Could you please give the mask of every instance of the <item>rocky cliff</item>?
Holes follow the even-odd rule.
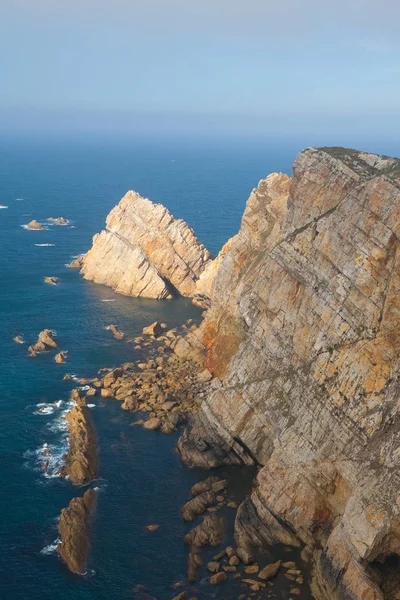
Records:
[[[239,232],[220,261],[211,306],[198,333],[188,337],[176,351],[200,359],[213,376],[212,386],[196,418],[178,443],[184,462],[209,468],[223,464],[256,463],[260,468],[253,494],[239,509],[236,521],[236,534],[241,546],[259,546],[279,543],[302,547],[312,563],[314,596],[326,599],[379,600],[398,597],[400,583],[388,566],[392,557],[400,554],[400,418],[399,385],[400,315],[400,161],[340,148],[306,149],[294,162],[292,178],[276,173],[261,181],[249,198]]]
[[[164,206],[155,204],[130,190],[109,214],[106,221],[106,230],[94,236],[92,247],[84,257],[81,272],[85,279],[110,286],[117,292],[126,295],[159,299],[171,297],[178,294],[189,297],[194,295],[197,281],[212,258],[206,248],[198,241],[190,227],[182,219],[176,220]]]

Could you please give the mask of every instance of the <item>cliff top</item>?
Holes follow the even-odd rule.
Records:
[[[368,179],[382,175],[386,176],[392,180],[398,185],[400,185],[400,158],[394,158],[384,155],[379,155],[342,147],[322,147],[315,149],[324,152],[341,161],[363,178]]]

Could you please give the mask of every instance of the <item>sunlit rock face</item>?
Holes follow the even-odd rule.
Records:
[[[130,190],[108,216],[105,230],[94,236],[92,247],[84,258],[81,272],[86,279],[112,287],[117,292],[125,295],[161,299],[177,295],[194,296],[197,281],[212,257],[205,247],[199,242],[191,228],[181,219],[176,220],[164,206],[155,204]]]
[[[260,182],[249,198],[239,232],[220,263],[215,281],[211,306],[197,334],[187,338],[181,352],[190,351],[215,377],[196,419],[181,438],[179,448],[186,464],[210,467],[222,464],[259,463],[260,469],[253,495],[240,507],[235,528],[241,546],[278,543],[305,546],[313,566],[313,590],[316,598],[382,600],[384,584],[374,566],[391,554],[400,554],[400,416],[399,393],[400,310],[400,259],[399,250],[400,218],[400,161],[340,148],[309,149],[300,153],[293,166],[293,177],[275,173]]]

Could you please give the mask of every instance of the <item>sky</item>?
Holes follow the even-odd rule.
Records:
[[[400,133],[400,2],[396,0],[287,0],[14,0],[0,0],[0,131],[42,128],[120,131],[216,131],[289,135],[306,132],[371,134],[394,137]]]

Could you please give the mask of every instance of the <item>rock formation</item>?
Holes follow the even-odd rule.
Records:
[[[107,329],[112,332],[115,338],[119,340],[123,340],[126,336],[125,337],[125,333],[121,332],[114,324],[112,324],[108,326]]]
[[[66,263],[65,266],[69,268],[76,269],[81,269],[82,267],[85,255],[79,255],[70,263]]]
[[[106,230],[94,236],[92,247],[84,258],[81,272],[85,279],[110,286],[117,292],[125,295],[160,299],[169,298],[177,294],[190,297],[195,293],[196,283],[212,257],[205,247],[198,241],[190,227],[182,219],[176,220],[164,206],[155,204],[130,190],[109,214],[106,221]]]
[[[328,600],[383,600],[390,555],[400,555],[400,430],[399,357],[400,345],[400,161],[340,148],[309,149],[299,154],[293,166],[293,178],[277,173],[265,178],[250,195],[239,232],[220,261],[210,309],[198,332],[179,343],[175,349],[201,361],[214,378],[199,412],[178,443],[185,463],[209,468],[223,464],[258,464],[260,469],[252,496],[240,506],[236,521],[236,539],[242,548],[280,543],[304,548],[312,563],[314,596]]]
[[[57,347],[57,342],[55,341],[53,332],[49,329],[45,329],[39,334],[37,342],[29,347],[28,350],[33,356],[38,352],[42,352]]]
[[[33,220],[27,224],[26,225],[25,227],[28,229],[35,230],[44,230],[45,228],[46,227],[36,220]]]
[[[97,443],[95,431],[93,427],[89,409],[87,408],[86,403],[79,390],[74,390],[72,398],[78,403],[67,413],[66,418],[70,432],[69,443],[69,448],[65,458],[65,466],[62,468],[61,475],[68,478],[73,484],[80,485],[86,484],[97,476],[98,461],[97,456]]]
[[[72,499],[68,507],[62,510],[58,525],[58,529],[61,540],[57,547],[57,552],[64,561],[71,572],[78,574],[84,574],[86,570],[87,557],[89,545],[89,535],[88,518],[96,503],[96,493],[93,489],[89,489],[85,493],[83,497]]]
[[[49,222],[55,224],[55,225],[64,226],[69,224],[69,221],[63,217],[58,217],[56,218],[50,217],[46,220]]]
[[[49,276],[44,278],[44,282],[51,285],[57,285],[59,280],[57,277],[53,276]]]
[[[58,353],[57,353],[55,357],[55,359],[56,363],[61,364],[65,363],[67,358],[67,351],[62,351]]]

